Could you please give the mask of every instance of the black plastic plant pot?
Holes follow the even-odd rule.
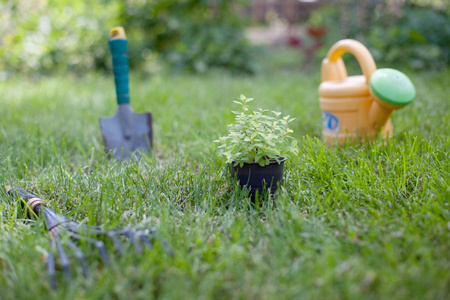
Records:
[[[271,161],[270,164],[262,167],[257,163],[246,163],[241,167],[238,165],[234,167],[234,162],[231,166],[231,174],[233,177],[237,175],[238,180],[241,187],[248,187],[250,196],[254,201],[256,194],[263,195],[265,191],[269,190],[271,195],[274,195],[278,187],[278,183],[282,181],[283,176],[284,164],[287,158],[281,158],[280,163],[276,161]]]

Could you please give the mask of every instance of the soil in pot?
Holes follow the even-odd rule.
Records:
[[[260,195],[264,194],[264,189],[268,190],[272,196],[274,195],[278,187],[278,183],[282,181],[284,167],[284,163],[286,160],[286,158],[282,158],[279,163],[276,161],[271,161],[270,164],[263,167],[256,163],[245,163],[241,168],[239,165],[235,166],[231,165],[231,176],[238,176],[239,183],[242,187],[246,186],[249,190],[252,200],[254,200],[257,192]]]

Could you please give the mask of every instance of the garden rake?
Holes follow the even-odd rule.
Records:
[[[71,281],[70,261],[68,256],[64,247],[70,248],[80,265],[85,279],[90,277],[89,270],[85,256],[81,249],[77,246],[76,241],[83,241],[94,245],[98,251],[104,265],[109,266],[109,257],[104,242],[98,238],[104,237],[111,240],[117,252],[120,254],[124,252],[124,246],[120,240],[120,236],[127,238],[134,246],[138,254],[142,253],[144,247],[153,248],[152,240],[155,238],[156,228],[152,227],[140,230],[136,230],[129,228],[124,228],[107,231],[103,230],[100,226],[91,226],[77,223],[47,207],[43,200],[36,196],[20,188],[14,188],[7,186],[6,189],[9,196],[16,201],[20,199],[21,208],[26,209],[29,217],[36,215],[44,217],[47,229],[50,234],[50,246],[51,250],[48,255],[46,266],[52,289],[56,288],[56,282],[55,253],[59,256],[62,270],[67,281]],[[164,242],[168,243],[163,240],[163,246],[167,247]]]

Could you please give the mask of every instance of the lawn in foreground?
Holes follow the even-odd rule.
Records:
[[[49,239],[41,220],[26,223],[26,215],[0,191],[0,299],[43,298],[111,298],[137,298],[230,299],[349,298],[446,299],[450,292],[450,206],[450,103],[448,99],[450,72],[412,74],[419,94],[413,104],[393,114],[394,139],[385,144],[380,139],[367,146],[326,147],[320,139],[321,123],[317,89],[320,74],[304,75],[292,72],[281,73],[276,76],[236,77],[219,74],[204,76],[158,76],[143,78],[132,74],[131,102],[136,112],[151,111],[154,124],[154,153],[135,163],[108,161],[103,150],[98,118],[114,114],[116,108],[111,76],[89,75],[84,78],[46,78],[36,81],[23,78],[0,82],[2,108],[0,114],[0,183],[22,187],[46,199],[50,207],[80,222],[102,225],[107,228],[118,226],[158,226],[160,240],[167,239],[175,250],[175,257],[169,256],[159,244],[139,257],[131,246],[124,256],[117,256],[110,268],[103,267],[95,250],[88,245],[80,245],[88,256],[93,280],[85,282],[73,257],[74,282],[68,286],[61,277],[58,291],[51,291],[44,271]],[[253,106],[279,111],[297,119],[291,124],[300,147],[300,155],[287,163],[283,187],[275,199],[271,199],[260,209],[252,208],[229,174],[212,141],[225,133],[234,116],[232,101],[241,93],[254,98]]]

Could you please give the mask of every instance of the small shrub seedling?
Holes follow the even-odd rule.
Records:
[[[259,109],[250,113],[248,104],[254,98],[248,98],[241,94],[238,100],[233,102],[242,106],[242,111],[231,111],[236,115],[234,123],[229,125],[229,134],[213,141],[220,144],[219,148],[223,149],[223,155],[227,158],[226,163],[232,163],[236,166],[239,165],[242,167],[244,163],[249,163],[256,162],[261,166],[265,166],[275,159],[279,164],[281,158],[290,158],[290,155],[294,155],[298,154],[297,142],[290,134],[294,132],[287,125],[295,119],[289,116],[281,117],[281,112],[271,111],[273,116],[267,114],[268,110]]]

